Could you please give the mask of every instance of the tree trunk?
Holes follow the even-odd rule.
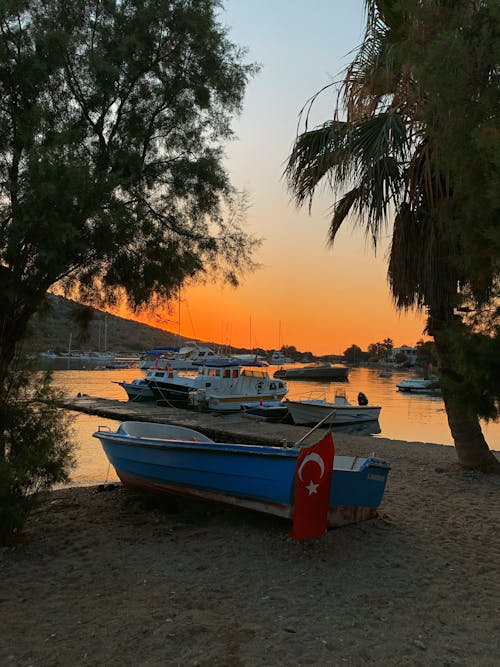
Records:
[[[36,304],[27,301],[17,308],[8,297],[9,291],[5,290],[0,296],[0,311],[2,315],[0,322],[0,461],[5,461],[7,454],[7,445],[3,423],[3,410],[9,398],[9,391],[10,373],[18,345],[25,337],[30,317],[36,312]],[[0,291],[3,283],[0,279]]]
[[[490,450],[483,434],[477,415],[470,413],[465,406],[444,393],[443,398],[445,405],[449,427],[453,438],[459,464],[465,468],[481,470],[483,472],[494,472],[500,475],[500,462]]]
[[[465,468],[479,470],[483,472],[500,474],[500,462],[490,450],[482,432],[478,416],[462,398],[454,395],[447,385],[446,380],[451,378],[454,382],[466,380],[457,374],[451,349],[447,339],[447,327],[441,323],[439,327],[434,323],[432,330],[436,346],[436,351],[439,362],[440,375],[442,379],[442,393],[450,429],[454,442],[459,465]],[[452,322],[448,322],[449,327],[453,326]]]

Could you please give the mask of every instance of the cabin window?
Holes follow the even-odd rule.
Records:
[[[272,382],[271,382],[269,386],[270,388],[270,390],[276,390],[276,383]]]
[[[160,378],[164,377],[164,373],[162,372],[155,372],[155,377],[160,377]]]
[[[205,356],[205,352],[202,352],[200,351],[198,356],[201,357]]]
[[[223,373],[223,377],[226,378],[230,378],[230,369],[224,369]]]
[[[237,378],[238,376],[238,370],[236,369],[235,368],[232,372],[232,378]]]

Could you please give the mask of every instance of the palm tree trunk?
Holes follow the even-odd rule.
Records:
[[[443,396],[448,422],[453,439],[459,464],[464,468],[475,469],[485,472],[500,474],[500,463],[489,448],[484,436],[477,415],[467,412],[467,407],[445,394]]]
[[[438,328],[434,322],[432,333],[434,337],[439,364],[440,375],[442,379],[442,393],[450,429],[454,442],[459,465],[465,468],[479,470],[486,473],[500,474],[500,462],[490,450],[482,432],[478,416],[472,411],[467,403],[448,388],[446,381],[447,377],[455,382],[460,379],[457,374],[451,350],[447,338],[447,327],[441,323]]]

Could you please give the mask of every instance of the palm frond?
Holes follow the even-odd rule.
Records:
[[[311,200],[318,185],[324,178],[332,174],[335,169],[342,169],[348,135],[348,128],[346,124],[340,121],[331,121],[318,128],[302,133],[296,140],[292,152],[289,157],[284,174],[297,206],[301,206],[307,199]]]
[[[344,221],[351,211],[351,210],[358,200],[361,193],[360,192],[359,188],[354,188],[342,196],[334,205],[334,213],[330,225],[328,236],[328,245],[333,245],[336,235]]]
[[[438,217],[430,215],[426,202],[422,199],[417,204],[405,202],[399,208],[395,218],[388,270],[388,278],[395,303],[398,308],[407,309],[414,307],[421,308],[426,304],[433,304],[434,311],[453,308],[457,297],[456,289],[458,278],[453,258],[460,251],[442,230]]]

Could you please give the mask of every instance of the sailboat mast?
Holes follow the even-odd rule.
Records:
[[[179,345],[180,347],[181,326],[181,288],[179,284],[178,297],[178,339]]]

